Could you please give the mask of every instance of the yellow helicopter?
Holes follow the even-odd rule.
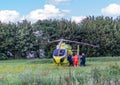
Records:
[[[100,47],[98,46],[86,43],[75,41],[68,40],[64,39],[58,39],[60,40],[55,40],[50,42],[49,40],[49,43],[58,42],[60,43],[56,46],[56,48],[53,53],[53,59],[55,64],[59,65],[68,64],[67,56],[70,55],[74,54],[73,53],[73,51],[77,51],[78,56],[79,54],[79,44],[86,45],[94,47]],[[72,47],[68,44],[64,43],[66,42],[78,44],[77,49],[78,50],[72,50]]]

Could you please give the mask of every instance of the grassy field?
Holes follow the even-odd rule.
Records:
[[[4,60],[0,61],[0,85],[120,85],[120,57],[103,57],[99,58],[87,58],[86,67],[75,67],[61,66],[54,65],[52,59],[38,59],[20,60]]]

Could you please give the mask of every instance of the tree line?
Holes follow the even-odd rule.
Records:
[[[99,45],[99,48],[96,48],[88,46],[80,45],[80,53],[83,52],[85,52],[89,57],[106,56],[120,56],[120,17],[115,18],[111,17],[107,17],[101,16],[96,17],[92,16],[89,16],[86,18],[81,22],[80,23],[76,23],[70,20],[63,19],[57,20],[59,19],[40,20],[34,23],[32,23],[26,20],[24,20],[21,22],[14,23],[8,22],[10,23],[4,23],[0,22],[0,52],[3,53],[7,53],[5,52],[10,51],[15,55],[11,58],[19,58],[18,56],[25,58],[26,52],[30,51],[32,50],[37,52],[40,48],[41,49],[45,52],[45,55],[47,58],[52,57],[52,53],[53,51],[56,47],[57,43],[55,43],[49,44],[48,41],[53,40],[61,39],[62,38],[70,40],[74,40],[82,42],[91,43],[89,44]],[[75,47],[76,45],[71,43],[72,47]]]

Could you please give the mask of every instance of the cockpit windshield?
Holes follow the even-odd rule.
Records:
[[[54,56],[64,56],[66,52],[66,50],[64,49],[55,49],[53,55]]]

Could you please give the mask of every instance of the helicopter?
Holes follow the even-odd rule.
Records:
[[[77,55],[79,55],[79,45],[82,44],[80,45],[85,45],[95,47],[100,47],[96,45],[95,45],[82,42],[75,41],[63,39],[58,39],[60,40],[49,41],[49,43],[59,42],[57,46],[56,47],[56,48],[53,53],[53,60],[55,64],[59,65],[68,64],[68,60],[67,57],[68,55],[72,55],[74,51],[76,51]],[[72,46],[69,46],[71,45],[64,43],[66,42],[78,44],[77,49],[77,50],[72,50]]]

